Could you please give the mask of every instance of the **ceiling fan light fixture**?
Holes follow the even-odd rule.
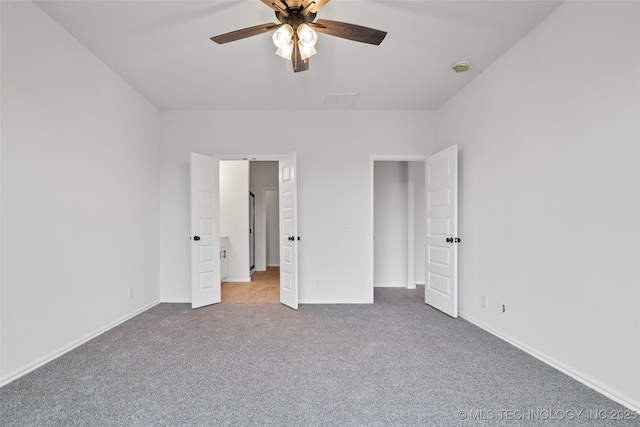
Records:
[[[283,47],[279,47],[276,52],[277,55],[285,59],[290,60],[292,55],[293,47],[293,40],[291,40]]]
[[[299,46],[307,48],[313,48],[317,42],[318,37],[316,32],[307,24],[302,24],[297,27],[297,33],[299,41]]]
[[[292,27],[288,24],[283,25],[274,32],[272,38],[274,45],[280,49],[284,49],[292,43],[292,38],[294,33]]]
[[[304,46],[299,40],[298,44],[300,48],[301,59],[304,60],[316,54],[317,52],[314,46]]]

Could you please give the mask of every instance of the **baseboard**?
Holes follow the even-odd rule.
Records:
[[[191,303],[191,299],[189,297],[188,299],[182,298],[164,298],[160,300],[163,303]]]
[[[158,300],[131,313],[79,339],[66,346],[47,355],[26,366],[11,373],[0,379],[0,387],[4,386],[21,377],[52,361],[107,331],[146,311],[160,303],[160,301]]]
[[[407,284],[389,283],[378,283],[373,285],[375,286],[373,287],[379,287],[398,288],[407,288]]]
[[[280,267],[280,264],[267,264],[267,267]]]
[[[331,300],[332,301],[324,300],[298,300],[299,304],[319,305],[320,304],[342,304],[340,305],[349,304],[372,304],[373,302],[374,301],[368,300],[343,301],[339,301]]]
[[[633,400],[626,396],[621,395],[617,392],[584,374],[573,369],[545,354],[537,351],[519,341],[499,332],[468,315],[459,312],[459,317],[464,319],[497,337],[505,341],[550,366],[614,401],[636,412],[640,412],[640,403]]]
[[[243,283],[247,282],[251,282],[251,278],[249,277],[241,277],[239,278],[227,277],[221,282],[241,282]]]

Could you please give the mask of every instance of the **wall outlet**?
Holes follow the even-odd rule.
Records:
[[[483,308],[487,308],[487,297],[485,296],[481,296],[481,307]]]
[[[131,300],[133,299],[133,290],[131,287],[128,291],[128,299]]]

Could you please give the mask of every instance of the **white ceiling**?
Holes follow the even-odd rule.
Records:
[[[463,1],[333,0],[318,12],[317,18],[343,21],[387,31],[388,35],[379,47],[320,34],[316,48],[318,53],[310,59],[309,71],[294,74],[290,63],[275,55],[275,48],[268,33],[222,45],[209,41],[211,36],[255,25],[276,21],[273,11],[258,0],[161,1],[77,1],[36,1],[40,7],[118,74],[160,109],[323,109],[328,92],[357,92],[354,109],[437,109],[480,73],[559,5],[561,1],[485,1],[481,0]],[[455,74],[450,67],[463,59],[472,65],[467,73]]]

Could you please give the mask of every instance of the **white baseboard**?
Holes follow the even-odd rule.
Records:
[[[1,387],[27,374],[87,342],[107,331],[144,312],[160,303],[160,301],[155,301],[105,326],[75,341],[70,344],[50,353],[36,361],[14,371],[5,376],[0,379],[0,387]]]
[[[280,267],[280,264],[267,264],[267,267]]]
[[[374,287],[380,287],[399,288],[407,288],[407,284],[391,283],[376,283],[375,282]]]
[[[241,277],[239,278],[227,277],[221,282],[240,282],[244,283],[247,282],[251,282],[251,277]]]
[[[312,305],[325,304],[361,304],[371,304],[374,302],[371,300],[357,300],[351,301],[319,300],[298,300],[299,304],[308,304]]]
[[[460,312],[458,316],[464,319],[499,338],[505,341],[550,366],[571,377],[581,383],[614,401],[636,412],[640,412],[640,403],[626,396],[620,394],[608,387],[593,379],[581,372],[575,370],[547,355],[537,351],[509,336],[501,333],[495,330],[470,316]]]
[[[160,300],[163,303],[191,303],[191,299],[189,298],[164,298]]]

